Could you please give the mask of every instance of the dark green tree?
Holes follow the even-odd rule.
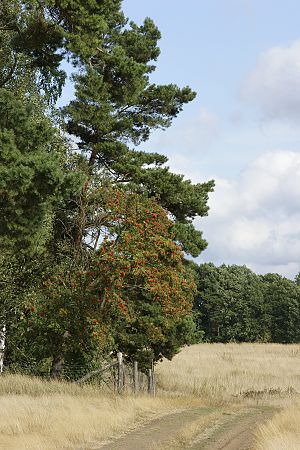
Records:
[[[7,89],[0,89],[0,245],[1,249],[0,272],[0,325],[5,324],[7,329],[7,357],[13,353],[19,357],[12,349],[22,347],[19,341],[18,324],[19,316],[34,291],[41,282],[44,270],[51,264],[51,255],[48,250],[49,244],[52,239],[56,213],[69,197],[80,191],[82,180],[78,173],[74,173],[68,162],[67,153],[68,149],[61,134],[43,110],[42,103],[33,94],[32,98],[14,93]]]
[[[290,280],[277,274],[273,274],[269,273],[261,277],[263,281],[265,302],[269,310],[269,313],[271,317],[271,325],[270,329],[271,333],[271,341],[274,342],[291,343],[300,341],[300,293],[299,286]]]
[[[158,200],[174,217],[178,223],[177,230],[177,239],[182,242],[186,251],[196,256],[206,245],[199,232],[195,230],[191,222],[196,215],[207,215],[207,207],[208,193],[212,190],[213,182],[194,185],[189,181],[185,181],[181,175],[172,174],[164,164],[168,161],[164,156],[137,151],[132,148],[149,138],[151,131],[159,128],[163,129],[169,127],[172,121],[182,109],[183,104],[192,100],[196,94],[187,87],[181,89],[172,84],[160,86],[150,83],[150,75],[155,69],[153,62],[159,55],[157,41],[160,35],[151,19],[147,19],[140,28],[133,23],[128,27],[125,20],[116,22],[101,44],[100,50],[84,68],[80,74],[75,76],[76,97],[65,109],[68,132],[79,139],[79,147],[87,156],[91,170],[95,174],[109,177],[113,183],[125,183],[138,192],[145,192],[150,196],[155,196]]]
[[[60,94],[64,83],[66,74],[60,67],[64,52],[62,51],[63,39],[63,31],[51,17],[50,12],[46,12],[43,2],[32,0],[2,0],[0,6],[0,88],[13,89],[27,94],[29,86],[34,86],[50,101],[55,101]]]
[[[198,311],[198,326],[204,330],[206,339],[212,341],[226,342],[231,341],[247,342],[268,340],[269,336],[269,317],[264,303],[263,288],[263,284],[260,278],[245,266],[229,266],[223,265],[217,268],[211,263],[200,265],[197,271],[197,282],[199,294],[196,300],[196,311]]]

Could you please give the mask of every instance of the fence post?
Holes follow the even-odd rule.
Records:
[[[151,395],[155,396],[156,390],[155,376],[154,369],[154,364],[152,360],[152,365],[151,369],[148,369],[148,393]]]
[[[155,394],[155,386],[154,373],[153,369],[148,369],[148,392],[149,394],[154,396]]]
[[[151,394],[151,369],[148,369],[148,393]]]
[[[117,379],[117,389],[118,393],[121,393],[123,391],[124,387],[124,372],[123,361],[123,357],[122,352],[118,352],[117,355],[118,364]]]
[[[138,366],[138,362],[136,361],[134,361],[133,370],[133,381],[134,393],[137,393],[139,390],[139,381]]]
[[[155,377],[154,366],[152,368],[152,393],[154,397],[156,394],[156,381]]]

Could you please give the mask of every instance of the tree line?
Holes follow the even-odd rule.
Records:
[[[197,281],[198,293],[195,303],[195,312],[198,329],[204,332],[204,340],[211,342],[260,342],[293,343],[300,341],[300,291],[299,274],[294,281],[274,273],[269,273],[265,275],[257,275],[245,266],[231,265],[223,265],[217,267],[211,263],[194,266]]]

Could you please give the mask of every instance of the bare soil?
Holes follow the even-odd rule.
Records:
[[[113,441],[99,444],[89,450],[144,450],[169,448],[197,450],[252,450],[254,443],[254,433],[258,426],[267,420],[274,414],[274,410],[270,408],[256,408],[244,408],[235,412],[225,412],[217,419],[213,419],[205,429],[201,431],[198,435],[194,433],[190,441],[181,444],[176,441],[176,437],[187,427],[192,423],[196,423],[201,417],[212,414],[212,417],[217,410],[216,408],[200,408],[173,413],[154,420],[135,430]]]

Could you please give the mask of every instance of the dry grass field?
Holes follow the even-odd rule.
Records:
[[[214,404],[250,399],[258,400],[263,399],[276,402],[281,398],[293,397],[296,392],[300,392],[300,345],[260,344],[201,344],[188,347],[174,357],[172,361],[164,361],[157,369],[159,385],[164,392],[175,392],[202,398]]]
[[[174,410],[183,409],[194,406],[196,402],[188,399],[160,397],[153,398],[147,395],[135,396],[126,395],[122,396],[109,395],[100,391],[97,387],[87,386],[82,388],[73,384],[38,380],[23,376],[8,375],[0,378],[0,450],[39,450],[70,449],[83,448],[84,444],[103,441],[108,437],[121,432],[145,421]]]
[[[200,344],[186,348],[171,361],[165,361],[157,367],[158,396],[154,398],[144,395],[134,396],[130,395],[118,396],[102,392],[99,388],[91,386],[80,387],[73,384],[34,380],[27,377],[8,375],[0,376],[0,394],[1,398],[0,419],[0,449],[28,450],[81,449],[101,441],[153,418],[158,417],[173,411],[204,406],[232,409],[245,405],[265,406],[272,405],[280,407],[280,411],[267,423],[257,431],[257,450],[287,450],[300,449],[300,403],[297,399],[300,388],[300,345],[250,344]]]
[[[157,368],[160,388],[167,392],[175,392],[194,396],[211,405],[234,405],[242,404],[268,406],[277,406],[281,410],[266,424],[261,426],[257,433],[257,443],[256,450],[300,450],[300,345],[260,344],[201,344],[186,348],[171,361],[166,361]]]

